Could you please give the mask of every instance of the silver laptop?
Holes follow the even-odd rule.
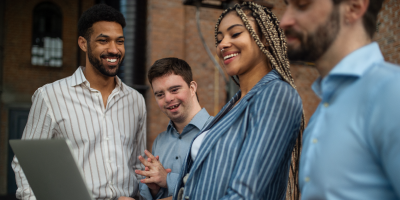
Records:
[[[10,144],[18,160],[35,195],[38,200],[93,200],[92,196],[87,187],[83,178],[83,174],[74,157],[71,150],[69,141],[66,139],[52,139],[50,140],[10,140]]]

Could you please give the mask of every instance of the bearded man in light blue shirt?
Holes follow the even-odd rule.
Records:
[[[201,108],[196,94],[197,88],[197,83],[193,81],[191,67],[184,61],[177,58],[163,58],[155,62],[148,71],[148,78],[153,90],[156,101],[161,111],[165,113],[170,119],[167,130],[159,134],[153,143],[151,155],[147,150],[145,153],[150,159],[145,159],[140,156],[139,158],[146,167],[146,171],[135,170],[136,173],[147,177],[141,180],[140,189],[140,195],[146,199],[158,199],[172,196],[181,169],[182,163],[189,149],[189,147],[193,139],[198,133],[213,117],[208,114],[206,110]],[[152,155],[157,155],[158,160]]]
[[[400,199],[400,70],[399,66],[385,62],[377,43],[371,41],[376,30],[377,15],[382,5],[383,0],[285,0],[287,7],[279,25],[284,29],[287,38],[289,59],[313,62],[321,75],[312,86],[316,94],[321,98],[321,102],[310,120],[304,133],[299,178],[302,199],[367,199]]]

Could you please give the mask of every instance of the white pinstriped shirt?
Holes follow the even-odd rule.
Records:
[[[116,87],[109,96],[105,108],[100,91],[90,88],[90,84],[86,79],[80,66],[73,75],[42,87],[37,90],[32,98],[32,105],[22,139],[34,139],[67,138],[71,141],[74,155],[77,159],[79,165],[83,170],[84,178],[89,189],[95,199],[114,199],[120,196],[135,196],[138,191],[138,181],[142,178],[134,173],[135,169],[144,169],[137,157],[146,149],[146,108],[143,96],[135,90],[122,83],[120,79],[116,77]],[[35,199],[16,157],[15,156],[12,164],[16,177],[18,189],[16,194],[18,199]]]

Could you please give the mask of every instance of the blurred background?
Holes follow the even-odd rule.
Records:
[[[217,67],[219,62],[215,52],[214,30],[216,21],[224,9],[242,1],[236,0],[0,0],[0,162],[0,199],[15,199],[15,177],[11,167],[12,153],[7,140],[21,138],[27,119],[31,103],[31,97],[37,88],[73,74],[79,65],[85,65],[85,55],[77,46],[77,21],[84,11],[95,4],[104,3],[122,12],[128,25],[124,28],[126,55],[119,77],[128,85],[138,90],[145,97],[147,108],[147,144],[149,151],[158,134],[165,130],[169,120],[158,108],[148,82],[146,73],[150,66],[158,59],[166,57],[176,57],[186,60],[192,68],[194,79],[198,84],[198,94],[201,106],[206,108],[211,115],[215,115],[237,90],[224,71]],[[400,0],[385,0],[379,17],[374,40],[378,42],[386,60],[390,62],[400,64]],[[320,101],[311,89],[312,82],[318,77],[318,73],[313,67],[313,63],[291,63],[292,74],[303,102],[307,122]],[[253,0],[258,3],[268,7],[280,18],[286,6],[283,0]]]

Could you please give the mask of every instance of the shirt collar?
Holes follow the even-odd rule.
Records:
[[[316,79],[312,86],[313,91],[321,98],[323,92],[323,88],[322,84],[327,82],[334,77],[338,77],[342,76],[353,77],[357,78],[362,77],[364,73],[372,67],[374,63],[383,61],[384,59],[382,54],[379,48],[379,45],[375,42],[373,42],[360,48],[356,50],[349,54],[340,61],[329,73],[326,77],[322,78],[320,77]]]
[[[207,112],[205,108],[203,108],[195,115],[189,123],[189,124],[184,127],[186,127],[190,124],[196,127],[200,130],[201,130],[207,121],[210,116],[208,112]],[[169,124],[167,129],[171,129],[171,128],[175,129],[175,128],[172,121],[170,120]],[[182,131],[181,135],[183,133]],[[185,128],[184,129],[185,131]]]
[[[339,62],[331,71],[328,76],[336,75],[361,77],[366,71],[372,67],[374,63],[385,60],[384,59],[379,48],[379,45],[375,42],[373,42],[356,50],[348,55]]]
[[[90,84],[85,77],[83,71],[85,67],[84,66],[80,66],[74,73],[71,77],[71,84],[69,84],[73,87],[79,85],[84,84],[90,88]],[[118,76],[115,76],[116,84],[116,88],[119,88],[121,91],[123,88],[123,86],[122,82]]]

